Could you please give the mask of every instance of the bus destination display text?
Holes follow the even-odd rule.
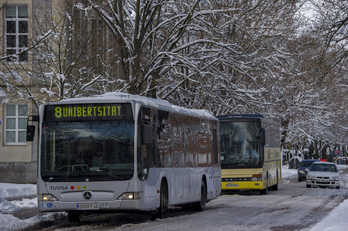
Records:
[[[103,120],[111,120],[130,119],[131,115],[131,109],[130,104],[85,104],[83,105],[58,105],[60,106],[50,105],[45,107],[46,115],[44,119],[46,121],[80,121]]]

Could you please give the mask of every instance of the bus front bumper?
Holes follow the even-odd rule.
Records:
[[[95,201],[90,203],[83,202],[85,203],[68,202],[52,201],[48,201],[46,202],[39,202],[38,207],[40,212],[45,212],[66,211],[70,211],[74,210],[79,211],[90,211],[95,210],[93,211],[100,210],[137,210],[141,207],[139,201],[128,201],[123,203],[118,201],[105,201],[99,202]]]

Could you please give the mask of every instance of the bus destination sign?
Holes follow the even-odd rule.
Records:
[[[113,104],[107,103],[109,104],[69,104],[53,105],[49,105],[45,106],[44,121],[51,122],[58,122],[67,121],[71,122],[80,121],[89,121],[112,120],[132,120],[133,118],[131,109],[131,105],[129,103],[125,104]]]

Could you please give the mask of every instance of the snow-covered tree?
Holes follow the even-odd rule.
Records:
[[[348,0],[308,0],[312,5],[315,12],[315,17],[311,25],[313,30],[317,35],[317,39],[322,41],[323,45],[322,49],[320,51],[320,57],[318,65],[326,65],[325,71],[317,75],[322,80],[331,70],[337,66],[345,65],[344,64],[348,57]]]
[[[55,101],[67,98],[72,98],[77,96],[103,93],[107,91],[107,86],[110,82],[108,78],[112,74],[114,62],[112,54],[113,41],[108,41],[108,37],[104,30],[103,21],[93,18],[86,19],[85,13],[74,7],[76,2],[74,1],[62,1],[57,5],[52,5],[47,2],[36,8],[33,15],[31,30],[32,39],[30,48],[26,49],[30,55],[31,66],[28,62],[12,61],[6,56],[1,60],[2,70],[0,81],[2,85],[6,87],[8,94],[14,97],[18,96],[30,100],[37,106],[42,102]]]
[[[308,86],[312,93],[313,99],[310,104],[303,104],[303,106],[297,106],[297,110],[290,110],[301,113],[294,113],[296,115],[290,122],[286,130],[289,131],[288,141],[296,143],[311,144],[318,151],[325,153],[326,146],[342,145],[347,143],[347,112],[347,63],[347,25],[347,1],[317,1],[309,0],[303,7],[302,16],[306,21],[301,28],[299,40],[296,40],[306,49],[302,50],[306,53],[300,53],[297,57],[304,66],[299,73],[304,76],[308,84],[303,83],[304,89]],[[308,96],[303,99],[310,99]]]
[[[124,88],[116,89],[132,93],[168,99],[184,106],[195,107],[204,107],[217,113],[222,113],[234,110],[236,105],[246,104],[251,105],[258,104],[263,100],[256,97],[263,90],[256,79],[276,77],[275,72],[279,72],[287,56],[280,45],[285,31],[293,30],[291,22],[292,16],[296,10],[295,4],[284,2],[270,2],[265,0],[247,1],[198,0],[194,1],[183,0],[177,1],[149,0],[145,1],[127,0],[118,1],[114,0],[107,1],[103,0],[95,1],[89,0],[90,5],[79,5],[81,9],[93,9],[108,25],[118,45],[117,54],[123,76],[117,76],[125,81]],[[255,84],[252,88],[249,83]]]
[[[239,0],[230,1],[222,0],[76,0],[72,1],[55,1],[62,4],[51,11],[37,8],[36,12],[42,11],[34,20],[32,46],[29,50],[33,59],[33,68],[28,68],[19,62],[13,63],[6,62],[7,57],[2,59],[1,84],[14,93],[32,100],[37,105],[42,102],[112,91],[121,91],[169,100],[172,103],[192,108],[205,108],[215,114],[240,113],[262,113],[267,114],[281,122],[283,134],[283,142],[290,142],[299,146],[307,146],[312,143],[326,145],[347,143],[346,111],[347,79],[347,62],[344,51],[347,47],[345,33],[346,27],[336,22],[347,22],[337,14],[330,14],[315,21],[311,24],[303,24],[303,20],[299,17],[299,12],[308,0],[293,1]],[[347,1],[341,1],[333,5],[335,9]],[[325,5],[331,3],[335,1],[325,1]]]

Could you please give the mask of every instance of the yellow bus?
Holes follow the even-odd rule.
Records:
[[[222,185],[221,192],[231,192],[241,190],[255,190],[260,191],[260,194],[267,194],[268,189],[277,190],[281,177],[281,159],[280,136],[280,128],[279,124],[265,118],[260,114],[237,114],[232,115],[225,115],[217,116],[220,124],[221,167]]]

